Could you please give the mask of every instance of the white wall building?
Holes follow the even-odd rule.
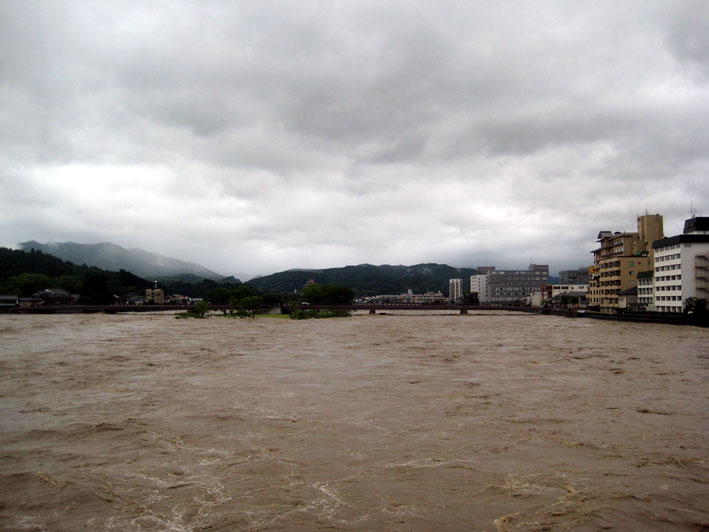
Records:
[[[551,286],[551,294],[552,298],[565,294],[570,293],[587,293],[589,288],[589,284],[556,284]]]
[[[654,256],[654,269],[653,290],[655,310],[661,312],[682,312],[686,300],[691,297],[709,300],[709,217],[696,217],[686,220],[683,234],[659,240],[653,242]]]
[[[482,304],[488,301],[487,284],[487,275],[474,275],[470,277],[470,293],[477,293],[479,302]]]
[[[644,307],[646,311],[655,311],[654,294],[653,282],[654,280],[654,269],[650,271],[642,271],[637,273],[638,303]]]
[[[458,278],[459,279],[449,279],[449,298],[450,302],[454,303],[458,303],[462,302],[463,298],[463,283],[462,279]]]

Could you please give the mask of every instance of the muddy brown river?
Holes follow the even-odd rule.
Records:
[[[357,316],[346,319],[296,321],[272,318],[183,320],[167,314],[0,316],[0,531],[303,531],[326,530],[387,531],[709,531],[709,330],[692,327],[624,323],[498,312],[455,315],[402,313],[395,315]]]

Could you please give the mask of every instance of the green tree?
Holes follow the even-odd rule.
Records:
[[[210,291],[207,296],[207,300],[211,303],[215,305],[225,305],[229,303],[232,297],[231,291],[223,287],[219,287]]]
[[[684,312],[688,314],[691,313],[698,317],[704,317],[707,313],[707,300],[702,298],[690,297],[685,300],[684,308]]]
[[[250,296],[242,298],[239,302],[239,307],[249,313],[250,317],[255,318],[257,312],[263,305],[263,299],[258,296]]]
[[[235,287],[231,289],[231,294],[234,299],[240,300],[246,297],[253,296],[255,295],[254,289],[250,285],[244,284],[240,284],[235,286]]]
[[[326,286],[315,283],[306,286],[303,292],[303,300],[315,305],[347,305],[351,303],[354,298],[355,294],[351,288],[345,286],[335,285]]]
[[[270,291],[262,296],[264,305],[280,305],[283,301],[283,297],[275,292]]]
[[[95,305],[103,305],[113,303],[115,299],[109,288],[107,278],[105,274],[99,270],[95,270],[87,273],[84,279],[80,297],[80,302],[84,304]]]
[[[72,275],[65,275],[56,279],[56,286],[60,287],[70,293],[75,294],[80,293],[82,288],[82,281],[80,277]]]
[[[354,298],[355,294],[351,288],[344,286],[335,285],[326,287],[326,296],[327,304],[338,305],[346,305],[351,304]]]
[[[208,303],[204,301],[200,301],[194,305],[192,313],[193,314],[200,318],[204,318],[207,313],[208,313],[209,309]]]
[[[322,304],[326,304],[326,295],[325,286],[315,283],[306,286],[303,291],[303,300],[311,304],[317,305]]]
[[[54,279],[47,275],[35,273],[23,273],[16,276],[9,278],[7,284],[8,293],[16,294],[22,297],[29,297],[35,292],[43,290],[52,286]]]

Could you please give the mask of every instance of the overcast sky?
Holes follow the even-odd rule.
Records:
[[[5,0],[0,3],[0,246],[24,241],[97,243],[107,241],[199,263],[222,274],[245,277],[293,268],[322,268],[358,264],[410,264],[434,262],[471,267],[493,263],[499,268],[525,268],[531,262],[548,263],[552,271],[588,266],[599,230],[635,230],[638,213],[663,213],[667,236],[680,233],[691,206],[709,216],[709,1],[690,1],[372,1],[57,1]]]

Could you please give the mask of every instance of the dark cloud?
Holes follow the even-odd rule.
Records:
[[[0,183],[7,192],[0,201],[0,231],[6,244],[32,239],[110,241],[201,262],[215,270],[261,273],[298,266],[323,267],[352,262],[408,263],[443,260],[473,267],[480,257],[521,267],[530,259],[566,267],[587,264],[599,228],[633,229],[636,214],[646,208],[666,214],[666,232],[677,233],[690,203],[701,209],[709,202],[705,139],[709,137],[709,7],[703,1],[597,2],[375,2],[181,2],[5,2],[0,4]]]

